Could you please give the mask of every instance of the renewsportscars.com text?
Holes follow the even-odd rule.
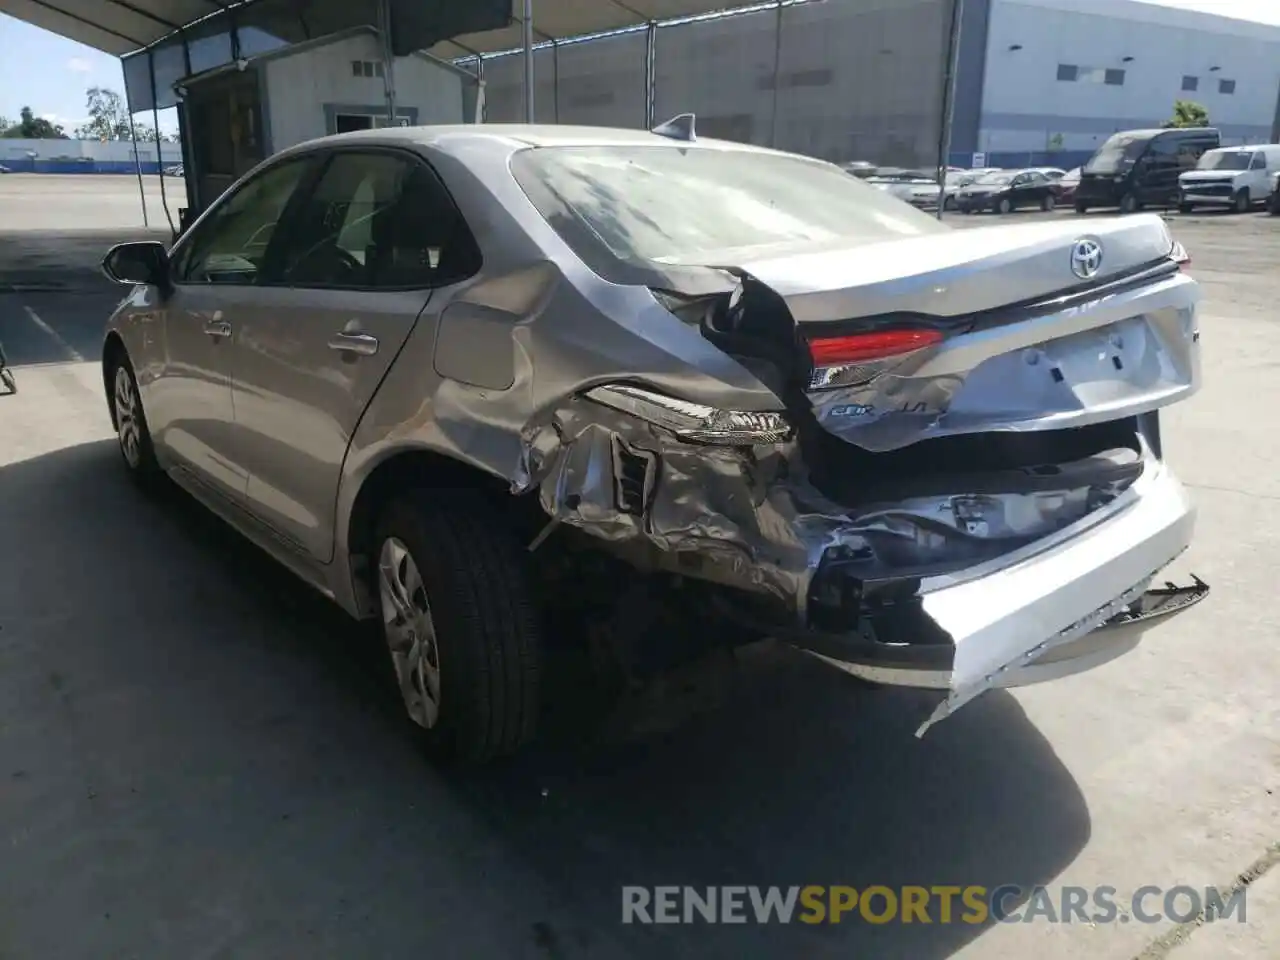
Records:
[[[809,885],[785,887],[730,886],[712,887],[664,886],[623,886],[622,891],[622,923],[627,924],[790,924],[837,924],[842,922],[950,924],[1019,923],[1158,923],[1167,919],[1180,924],[1200,919],[1210,922],[1223,919],[1246,920],[1245,890],[1241,889],[1225,895],[1215,888],[1144,886],[1122,899],[1114,887],[978,886],[870,886],[866,887]]]

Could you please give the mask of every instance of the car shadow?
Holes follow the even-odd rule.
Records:
[[[552,721],[540,741],[513,762],[477,771],[437,772],[419,756],[388,694],[376,640],[178,491],[143,497],[124,477],[113,442],[104,440],[0,468],[0,530],[6,535],[6,575],[0,585],[0,818],[13,833],[0,880],[0,925],[17,956],[185,955],[196,942],[208,956],[408,956],[421,951],[476,957],[949,957],[985,930],[961,923],[874,924],[848,917],[840,925],[640,926],[620,923],[623,885],[1030,885],[1052,881],[1084,847],[1091,827],[1084,797],[1049,745],[1007,693],[989,694],[916,741],[911,731],[930,704],[916,694],[871,690],[803,655],[764,645],[706,674],[719,677],[709,706],[678,712],[668,722],[616,724],[594,706],[590,678],[566,662],[551,664]]]

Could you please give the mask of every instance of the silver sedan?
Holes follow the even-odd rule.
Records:
[[[312,141],[272,157],[228,190],[172,245],[125,243],[108,253],[103,269],[130,289],[108,324],[102,355],[107,401],[127,470],[144,484],[170,478],[354,617],[378,621],[408,722],[437,756],[480,760],[516,749],[535,732],[546,634],[583,622],[627,670],[676,623],[697,623],[696,637],[727,643],[776,637],[872,681],[937,689],[939,703],[920,731],[986,690],[1077,672],[1131,648],[1149,620],[1203,594],[1203,586],[1151,591],[1152,578],[1189,545],[1195,512],[1162,455],[1157,411],[1192,395],[1199,382],[1198,289],[1164,223],[1154,215],[1091,222],[1087,237],[1066,221],[957,232],[823,161],[698,137],[691,117],[653,132],[501,125],[373,130]]]

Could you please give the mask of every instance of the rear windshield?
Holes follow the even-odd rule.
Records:
[[[1127,133],[1121,133],[1113,136],[1105,142],[1083,168],[1086,173],[1115,173],[1132,165],[1142,154],[1150,142],[1150,136]]]
[[[511,172],[542,215],[585,260],[600,272],[602,245],[614,259],[628,263],[709,264],[719,252],[757,247],[800,246],[846,240],[864,243],[935,233],[950,229],[890,195],[830,165],[790,155],[710,147],[596,145],[528,148],[513,155]]]
[[[1240,171],[1249,169],[1253,154],[1249,151],[1231,151],[1229,152],[1206,152],[1201,158],[1198,164],[1198,170],[1219,170]]]

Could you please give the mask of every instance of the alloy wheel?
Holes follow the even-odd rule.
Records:
[[[411,721],[425,729],[432,729],[438,721],[440,713],[440,662],[435,628],[421,574],[408,548],[398,538],[388,537],[382,544],[379,557],[379,589],[384,631],[401,696]]]
[[[125,365],[121,364],[116,370],[114,388],[114,400],[119,443],[124,457],[129,467],[135,469],[140,468],[142,461],[142,429],[139,419],[140,406],[133,379]]]

